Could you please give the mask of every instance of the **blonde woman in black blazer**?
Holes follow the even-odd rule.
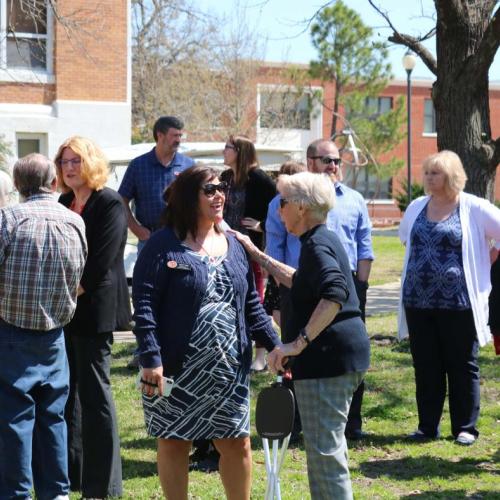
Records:
[[[98,147],[88,139],[80,137],[71,137],[61,145],[55,159],[60,187],[63,192],[59,202],[82,216],[85,223],[88,248],[88,257],[80,284],[76,313],[73,319],[65,328],[68,358],[70,366],[70,393],[66,410],[68,429],[69,474],[72,491],[82,491],[83,498],[102,498],[122,495],[122,475],[117,420],[110,385],[110,367],[113,332],[119,324],[130,321],[130,307],[123,258],[127,235],[127,224],[126,215],[120,196],[114,191],[105,187],[108,173],[107,161]]]

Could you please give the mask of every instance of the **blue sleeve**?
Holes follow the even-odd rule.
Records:
[[[135,322],[134,333],[137,339],[141,366],[148,368],[154,368],[162,365],[159,342],[157,336],[160,312],[160,298],[167,286],[168,271],[159,250],[161,240],[153,239],[148,241],[139,255],[134,268],[132,287],[132,295],[134,310],[133,318]]]
[[[287,231],[279,215],[278,210],[280,195],[278,195],[269,203],[266,224],[266,253],[272,258],[281,262],[285,262],[286,256]]]
[[[368,211],[363,198],[360,202],[360,214],[356,231],[357,251],[357,260],[374,260],[374,257],[371,234],[372,228],[371,222],[369,218]]]
[[[118,192],[121,196],[129,200],[136,199],[136,184],[135,179],[136,163],[133,159],[126,170],[121,182]]]

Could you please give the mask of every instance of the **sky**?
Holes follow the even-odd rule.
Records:
[[[239,5],[249,26],[254,28],[263,38],[267,39],[265,57],[266,61],[281,61],[303,63],[309,63],[317,54],[311,43],[307,22],[326,1],[310,0],[240,0]],[[430,0],[413,1],[405,0],[379,0],[378,4],[388,13],[393,23],[401,32],[416,36],[428,32],[435,23],[432,19],[435,15],[434,2]],[[385,41],[391,32],[386,26],[385,20],[369,5],[368,0],[348,0],[347,5],[359,13],[365,23],[374,29],[376,40]],[[227,16],[236,11],[238,3],[236,0],[199,0],[195,3],[205,10]],[[406,51],[403,46],[391,45],[389,51],[393,75],[400,79],[406,79],[406,73],[402,66],[401,60]],[[412,73],[412,78],[434,79],[434,77],[421,60],[417,59],[417,64]],[[497,56],[490,70],[490,81],[500,82],[500,56],[497,52]],[[426,46],[434,53],[435,40],[433,40]],[[244,18],[240,13],[239,18]]]

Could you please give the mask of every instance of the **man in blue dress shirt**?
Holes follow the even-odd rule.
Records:
[[[122,197],[127,211],[129,228],[137,237],[139,241],[138,248],[139,253],[152,232],[157,228],[160,216],[165,206],[163,199],[164,190],[174,181],[177,175],[195,163],[192,159],[177,152],[181,141],[184,125],[180,119],[172,116],[162,116],[155,122],[153,129],[153,134],[156,144],[152,150],[132,160],[127,169],[118,191]],[[135,204],[135,214],[131,211],[130,203],[133,199]]]
[[[336,233],[341,240],[348,256],[359,300],[363,321],[365,317],[366,294],[371,266],[374,257],[371,238],[371,225],[365,201],[361,194],[341,183],[342,173],[340,166],[340,157],[338,149],[332,141],[322,139],[312,142],[307,149],[307,167],[310,172],[328,174],[332,180],[332,187],[336,192],[336,204],[334,209],[329,212],[326,224],[328,228]],[[266,251],[268,255],[293,267],[297,268],[300,251],[300,242],[298,238],[288,233],[279,215],[278,209],[280,196],[278,194],[269,205],[266,226]],[[361,414],[362,399],[364,391],[364,381],[353,395],[345,436],[352,439],[363,438]],[[288,290],[281,285],[281,329],[285,340],[287,333],[287,320],[291,316],[286,312],[289,304]]]

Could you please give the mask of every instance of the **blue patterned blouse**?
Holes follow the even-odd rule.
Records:
[[[427,205],[417,217],[411,232],[411,248],[403,290],[403,303],[405,307],[429,309],[465,310],[471,307],[464,275],[462,255],[462,231],[460,222],[459,207],[444,221],[436,222],[427,219]]]

